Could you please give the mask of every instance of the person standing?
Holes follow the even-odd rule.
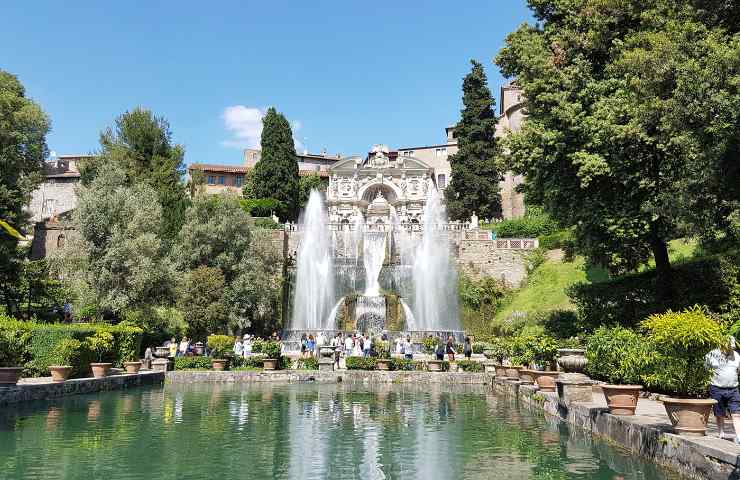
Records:
[[[168,346],[169,348],[169,356],[174,358],[177,354],[178,346],[178,344],[175,337],[172,337]]]
[[[330,342],[330,346],[334,347],[334,358],[335,368],[339,370],[339,365],[341,356],[341,352],[343,347],[343,342],[341,338],[341,334],[337,333]]]
[[[252,351],[252,342],[251,337],[248,333],[245,338],[243,342],[243,355],[245,358],[251,355]]]
[[[413,360],[413,347],[410,336],[407,336],[407,337],[403,345],[403,350],[405,359],[409,360]]]
[[[470,337],[465,337],[463,351],[464,355],[467,360],[470,360],[472,355],[472,345]]]
[[[307,347],[307,356],[313,357],[315,354],[316,343],[312,334],[308,336]]]
[[[446,348],[446,352],[448,356],[448,361],[453,362],[455,361],[455,357],[454,340],[452,336],[449,336],[447,341]]]
[[[187,354],[189,346],[189,342],[187,338],[188,337],[183,337],[179,345],[179,350],[178,352],[179,356],[183,357]]]
[[[735,435],[733,439],[736,444],[740,444],[740,394],[738,390],[738,371],[740,367],[740,355],[735,350],[735,338],[731,336],[726,345],[711,351],[705,356],[705,364],[713,373],[709,388],[709,396],[718,402],[713,407],[720,438],[724,438],[724,422],[726,418],[730,418],[734,427]]]
[[[301,336],[301,345],[300,347],[301,357],[304,358],[307,356],[307,344],[308,340],[305,331]]]
[[[367,333],[364,335],[363,348],[363,356],[367,359],[370,355],[371,350],[372,348],[372,341]]]
[[[235,343],[233,349],[235,355],[239,357],[243,356],[243,344],[240,338],[236,336]]]
[[[435,352],[436,356],[436,360],[441,361],[445,360],[444,359],[445,349],[445,344],[442,338],[438,336],[437,339],[437,343]]]
[[[348,335],[345,340],[345,347],[344,352],[345,358],[352,355],[352,350],[354,346],[354,341],[352,337]]]

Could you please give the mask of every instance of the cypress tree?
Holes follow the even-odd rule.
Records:
[[[298,166],[292,132],[290,125],[286,118],[270,106],[263,120],[263,129],[261,137],[261,158],[255,167],[253,185],[255,198],[273,198],[286,204],[285,211],[277,212],[281,219],[296,220],[298,211],[299,183]]]
[[[459,151],[450,157],[452,174],[450,183],[445,191],[448,215],[455,220],[467,220],[474,212],[483,217],[493,218],[501,216],[501,200],[499,192],[499,182],[501,177],[495,161],[499,148],[494,138],[497,119],[494,110],[495,103],[487,84],[487,79],[482,65],[475,60],[471,60],[472,68],[470,73],[465,76],[463,83],[463,108],[461,112],[461,119],[455,128]]]

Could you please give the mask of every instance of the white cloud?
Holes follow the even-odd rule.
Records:
[[[222,114],[222,118],[226,129],[231,134],[230,138],[221,142],[223,147],[242,149],[246,148],[259,149],[263,124],[263,118],[266,112],[265,108],[251,107],[240,105],[233,105],[225,108]],[[303,144],[298,138],[297,133],[302,127],[302,123],[296,120],[291,122],[291,126],[294,137],[294,142],[297,150],[303,149]]]

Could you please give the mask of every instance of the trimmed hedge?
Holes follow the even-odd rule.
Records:
[[[102,360],[120,367],[123,362],[136,359],[140,348],[143,331],[137,327],[122,324],[118,325],[102,324],[48,324],[33,322],[19,321],[0,314],[0,331],[3,337],[10,336],[22,342],[23,349],[22,362],[25,376],[48,376],[48,366],[56,364],[68,364],[74,367],[73,376],[85,375],[89,369],[88,364],[97,360],[97,354],[90,350],[87,339],[100,332],[110,333],[113,338],[112,346],[102,353]],[[76,344],[67,340],[77,340]]]
[[[369,358],[351,356],[346,358],[346,366],[348,370],[376,370],[377,363],[376,358],[368,357]]]
[[[577,330],[589,332],[602,325],[620,325],[633,328],[643,319],[653,314],[663,312],[669,309],[681,310],[696,304],[705,305],[711,312],[731,314],[733,302],[737,302],[740,297],[740,258],[734,255],[709,257],[673,266],[672,278],[674,291],[673,299],[667,304],[662,304],[656,300],[655,270],[624,276],[613,280],[591,284],[576,284],[568,289],[567,294],[576,305],[578,310],[578,321]]]
[[[212,369],[212,358],[203,356],[193,356],[191,357],[176,357],[174,360],[174,370],[200,369]]]
[[[456,363],[459,368],[465,372],[484,372],[484,367],[482,363],[472,360],[460,360],[456,362]]]

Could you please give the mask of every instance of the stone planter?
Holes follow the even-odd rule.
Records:
[[[91,370],[94,378],[103,378],[107,376],[112,366],[112,363],[99,362],[97,363],[90,363]]]
[[[687,436],[705,436],[709,416],[716,401],[711,399],[682,399],[666,397],[659,399],[662,401],[675,432],[680,435]]]
[[[63,382],[67,380],[70,376],[72,372],[73,368],[72,366],[61,366],[53,365],[48,367],[52,377],[52,382]]]
[[[490,361],[486,361],[485,363],[484,361],[484,372],[489,373],[495,373],[496,364],[494,362]]]
[[[534,383],[535,381],[535,376],[537,372],[538,371],[527,369],[522,368],[519,373],[519,377],[520,381],[527,383]]]
[[[388,359],[377,359],[376,364],[376,369],[382,371],[389,371],[390,369],[390,360]]]
[[[263,362],[263,368],[264,370],[273,371],[277,369],[278,359],[271,359],[265,358]]]
[[[213,370],[218,371],[223,371],[227,369],[229,363],[228,359],[213,359],[212,362],[212,366]]]
[[[21,375],[22,371],[22,367],[0,367],[0,387],[5,387],[9,386],[16,385]]]
[[[506,377],[513,379],[519,379],[520,377],[520,371],[524,368],[521,366],[507,366],[506,369]]]
[[[427,370],[430,372],[439,372],[443,371],[443,361],[435,360],[431,360],[427,361]]]
[[[505,378],[507,375],[506,371],[507,367],[500,364],[496,364],[494,368],[495,368],[495,376],[498,378]]]
[[[124,362],[124,366],[127,374],[138,374],[140,369],[141,369],[142,363],[143,362],[134,361],[130,361],[132,362]]]
[[[155,346],[154,356],[158,358],[165,358],[169,357],[170,353],[170,351],[169,347],[160,346],[156,347]]]
[[[555,379],[559,376],[559,372],[555,371],[535,371],[534,374],[535,381],[541,392],[555,392],[556,388]]]
[[[614,415],[634,415],[639,398],[639,394],[643,387],[639,385],[601,385],[610,413]]]
[[[559,358],[557,359],[557,363],[564,372],[569,373],[583,373],[587,362],[584,349],[558,349]]]

